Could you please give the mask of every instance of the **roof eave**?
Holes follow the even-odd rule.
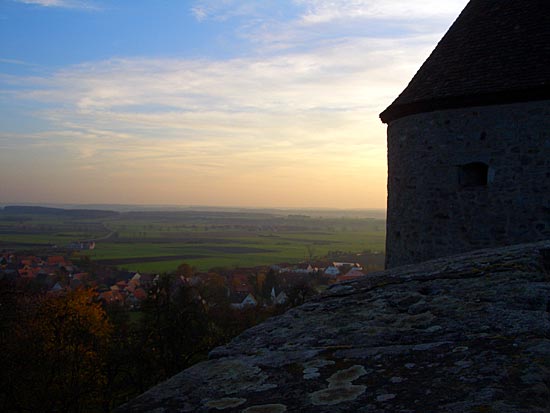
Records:
[[[518,103],[531,101],[550,100],[550,85],[543,84],[534,88],[518,90],[512,90],[497,92],[486,94],[459,96],[428,100],[403,104],[394,103],[380,114],[380,118],[382,122],[388,124],[397,119],[415,114],[432,112],[442,110],[455,109],[473,107]]]

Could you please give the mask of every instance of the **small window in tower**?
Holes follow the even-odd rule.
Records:
[[[487,164],[480,162],[474,162],[459,166],[459,185],[462,187],[467,187],[486,186],[488,182],[489,167]]]

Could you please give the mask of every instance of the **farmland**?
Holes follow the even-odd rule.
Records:
[[[324,257],[330,252],[360,253],[366,250],[384,252],[385,224],[383,211],[274,210],[204,209],[113,211],[48,209],[42,208],[8,207],[0,211],[0,249],[32,250],[37,249],[63,249],[73,241],[96,240],[96,249],[77,252],[103,263],[142,272],[166,272],[174,270],[183,261],[203,270],[216,267],[242,267],[287,262],[296,262]]]

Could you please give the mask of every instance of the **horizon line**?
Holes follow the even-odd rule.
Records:
[[[386,211],[386,208],[376,207],[351,207],[347,208],[329,207],[297,206],[252,206],[218,205],[192,204],[168,204],[124,203],[75,203],[67,202],[63,203],[47,202],[0,202],[0,208],[11,206],[26,206],[49,207],[75,207],[79,208],[84,207],[133,207],[148,208],[152,207],[167,208],[183,208],[187,209],[191,208],[228,209],[270,210],[301,210],[324,211]]]

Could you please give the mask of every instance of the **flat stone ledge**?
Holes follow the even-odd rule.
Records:
[[[443,412],[452,413],[475,412],[549,412],[550,405],[550,241],[474,252],[394,269],[335,286],[305,304],[246,331],[227,345],[213,350],[209,359],[182,372],[119,408],[117,412],[273,412]]]

